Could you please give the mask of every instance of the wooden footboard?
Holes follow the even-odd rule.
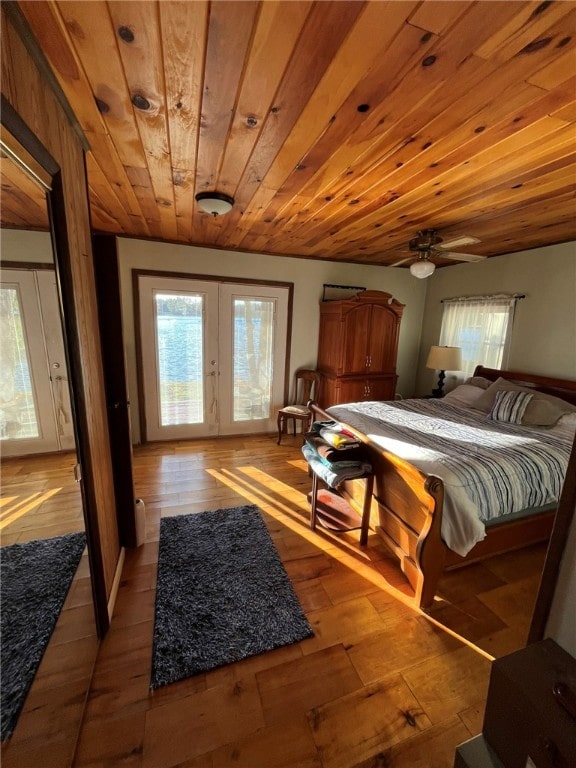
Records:
[[[367,436],[357,430],[350,428],[363,442],[369,453],[375,476],[371,517],[377,532],[397,557],[402,569],[415,592],[415,601],[420,608],[427,609],[432,603],[444,565],[447,549],[440,535],[441,530],[443,495],[443,484],[440,478],[422,473],[409,463],[371,443]],[[340,490],[350,498],[360,503],[364,496],[364,480],[347,481]],[[331,420],[331,416],[313,403],[314,420]]]

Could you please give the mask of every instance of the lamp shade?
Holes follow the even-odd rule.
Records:
[[[459,347],[441,346],[436,346],[432,345],[427,360],[426,367],[432,369],[445,371],[447,370],[452,371],[461,370],[461,350]]]
[[[435,270],[435,266],[432,262],[427,259],[420,259],[412,264],[411,263],[410,270],[411,274],[416,277],[421,279],[432,275]]]
[[[233,198],[223,193],[213,192],[202,192],[197,194],[195,198],[200,208],[211,215],[216,216],[224,214],[228,212],[232,209],[234,202]]]

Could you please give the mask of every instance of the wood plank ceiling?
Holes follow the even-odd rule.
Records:
[[[93,228],[97,231],[244,251],[388,265],[408,256],[407,243],[420,228],[436,228],[446,241],[465,234],[482,242],[459,250],[490,256],[575,239],[576,2],[335,1],[331,2],[226,0],[181,2],[83,1],[18,2],[91,145],[87,160]],[[235,199],[231,213],[215,218],[199,209],[194,194],[215,189]],[[27,222],[25,203],[3,209],[3,224]]]

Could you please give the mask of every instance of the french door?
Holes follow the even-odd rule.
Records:
[[[283,405],[284,377],[287,340],[288,288],[141,275],[138,279],[142,360],[142,377],[144,388],[145,435],[147,440],[178,439],[275,431],[277,409]]]
[[[2,341],[0,348],[0,449],[4,457],[73,449],[75,445],[67,370],[54,270],[37,271],[2,269],[0,285],[0,325]]]

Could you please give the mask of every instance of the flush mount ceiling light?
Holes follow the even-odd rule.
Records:
[[[235,200],[230,196],[223,193],[213,192],[203,192],[196,194],[195,198],[200,208],[204,211],[211,214],[215,217],[229,212],[232,208]]]
[[[411,264],[410,271],[413,276],[422,279],[428,277],[435,271],[435,264],[428,259],[428,254],[424,254],[419,257],[417,261]]]

